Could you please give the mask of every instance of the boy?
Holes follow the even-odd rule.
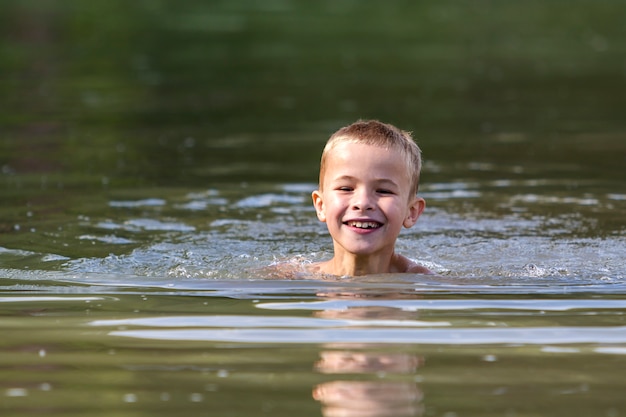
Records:
[[[395,243],[402,227],[410,228],[415,224],[425,207],[425,200],[416,196],[421,166],[421,152],[409,133],[390,125],[374,120],[356,122],[340,129],[331,136],[323,150],[320,167],[319,189],[312,193],[313,204],[319,220],[326,223],[333,242],[334,255],[330,260],[314,264],[310,268],[310,272],[346,276],[406,272],[428,274],[433,272],[405,257],[395,253]]]

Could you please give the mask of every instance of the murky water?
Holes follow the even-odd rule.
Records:
[[[0,128],[0,413],[4,416],[169,416],[175,413],[223,416],[616,416],[625,415],[626,315],[626,126],[623,117],[625,83],[623,7],[614,2],[512,3],[442,1],[410,4],[396,0],[384,3],[275,1],[269,2],[74,2],[6,1],[0,7],[0,26],[5,35],[0,44]],[[333,130],[360,117],[378,117],[413,131],[426,155],[420,192],[428,207],[414,228],[402,232],[397,250],[438,272],[438,276],[388,275],[317,280],[305,276],[279,281],[266,268],[276,262],[312,262],[330,257],[330,238],[310,205],[321,147]]]

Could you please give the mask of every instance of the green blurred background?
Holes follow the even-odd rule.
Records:
[[[0,5],[0,161],[2,194],[54,186],[82,188],[164,186],[208,186],[226,181],[315,181],[320,149],[331,131],[358,118],[379,118],[413,131],[428,161],[451,163],[456,161],[493,162],[545,167],[557,164],[575,166],[584,175],[610,177],[623,174],[626,151],[626,24],[626,2],[615,0],[499,0],[363,1],[245,0],[238,1],[4,0]]]

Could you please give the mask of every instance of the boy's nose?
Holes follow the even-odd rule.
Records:
[[[357,210],[364,211],[373,210],[374,206],[373,202],[372,197],[369,193],[365,192],[356,192],[354,196],[351,206],[352,210]]]

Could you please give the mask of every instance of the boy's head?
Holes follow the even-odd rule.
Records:
[[[324,149],[321,161],[319,190],[312,191],[312,198],[318,219],[326,224],[333,241],[334,257],[330,260],[319,265],[320,271],[337,275],[358,275],[387,272],[407,272],[411,269],[408,259],[395,254],[395,242],[402,229],[412,227],[425,208],[425,200],[416,195],[421,164],[421,152],[409,134],[391,125],[372,120],[356,122],[339,130],[331,136]]]
[[[399,129],[392,125],[375,120],[361,120],[340,129],[331,136],[326,144],[321,157],[319,183],[320,190],[323,190],[323,183],[327,165],[328,154],[340,143],[356,143],[388,149],[398,150],[403,157],[406,170],[410,183],[410,196],[415,196],[418,190],[421,167],[421,150],[412,138],[410,133]]]

